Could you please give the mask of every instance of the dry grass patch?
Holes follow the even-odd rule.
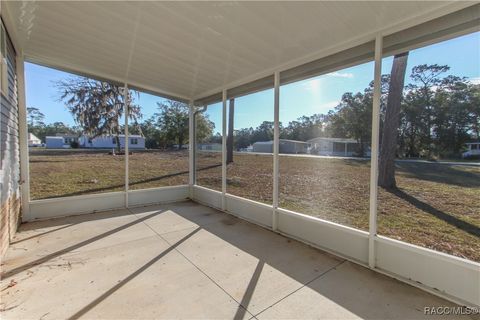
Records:
[[[188,172],[189,168],[188,161],[188,151],[184,150],[180,151],[167,151],[150,150],[141,152],[135,151],[129,158],[129,189],[143,189],[166,186],[183,185],[188,184]]]
[[[378,228],[379,234],[480,262],[480,166],[447,165],[432,163],[410,162],[397,162],[397,178],[398,190],[390,191],[379,188],[378,217]],[[307,214],[363,230],[368,230],[370,162],[365,160],[280,156],[280,207]],[[124,190],[124,156],[109,156],[106,151],[64,150],[59,151],[35,150],[30,153],[31,197],[36,199]],[[188,151],[175,152],[149,151],[135,152],[130,158],[130,189],[137,189],[184,184],[188,183]],[[227,193],[268,204],[272,204],[272,179],[273,159],[271,155],[235,154],[233,163],[227,166]],[[197,157],[197,184],[216,190],[221,190],[221,154],[216,152],[198,152]]]
[[[222,191],[222,154],[219,152],[210,152],[197,152],[196,157],[196,181],[197,185],[212,189],[218,191]]]
[[[124,156],[116,156],[108,155],[108,151],[58,150],[59,151],[43,150],[30,150],[29,161],[30,159],[30,193],[33,200],[66,196],[72,196],[85,194],[118,191],[124,190],[125,172]]]

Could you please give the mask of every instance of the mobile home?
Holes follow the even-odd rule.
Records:
[[[116,136],[112,135],[99,136],[94,138],[91,138],[85,135],[79,138],[79,144],[81,148],[112,149],[117,147],[117,143]],[[129,135],[129,143],[128,145],[129,149],[145,149],[145,138],[139,135]],[[125,135],[119,135],[120,145],[123,150],[125,147]]]
[[[308,152],[308,143],[301,141],[282,139],[280,139],[279,144],[279,153],[288,154],[304,154]],[[273,153],[273,141],[261,141],[253,143],[253,152],[266,153]]]
[[[46,146],[46,148],[50,149],[54,149],[71,148],[72,141],[73,142],[78,142],[78,136],[74,135],[62,134],[58,134],[55,136],[46,136],[45,140]]]
[[[350,157],[358,155],[360,149],[360,145],[357,141],[353,139],[343,138],[333,138],[319,137],[313,139],[307,140],[311,147],[311,153],[313,154],[325,156],[339,156]]]
[[[480,142],[473,142],[469,143],[466,143],[467,150],[466,151],[462,153],[462,158],[467,158],[476,156],[480,156]]]

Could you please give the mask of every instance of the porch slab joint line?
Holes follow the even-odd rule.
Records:
[[[192,265],[200,272],[219,288],[234,301],[238,304],[239,307],[245,309],[245,310],[252,318],[256,318],[255,317],[252,312],[251,312],[246,308],[222,287],[205,272],[198,266],[175,247],[173,250],[180,254],[180,255]],[[144,221],[141,222],[143,223],[159,237],[164,241],[171,246],[172,244],[167,240],[159,233],[152,228]],[[128,209],[126,210],[128,210],[134,215],[138,218],[137,215]],[[203,227],[201,226],[197,226],[201,229],[203,229]],[[212,224],[214,223],[216,222],[212,222]]]
[[[196,228],[192,226],[189,227],[183,228],[176,230],[174,230],[166,232],[155,232],[158,236],[167,235],[178,232],[186,231],[192,229],[192,230]],[[203,227],[201,226],[197,226],[201,228]],[[146,224],[148,225],[147,222]],[[205,225],[207,225],[206,223]],[[163,240],[163,237],[162,238]]]
[[[311,280],[305,283],[298,288],[288,294],[271,305],[265,308],[253,316],[257,319],[257,316],[264,312],[270,308],[276,305],[285,299],[307,286],[311,283],[319,279],[324,276],[331,271],[342,265],[344,263],[348,260],[344,260],[339,263],[323,272],[322,273]]]
[[[174,230],[166,232],[160,232],[154,231],[157,235],[162,236],[160,235],[165,235],[177,232],[184,231],[191,229],[192,229],[196,228],[192,226],[188,227],[187,227],[176,230]],[[211,221],[213,222],[203,223],[202,226],[198,225],[198,227],[203,228],[203,226],[207,226],[219,223],[219,221]],[[137,215],[137,214],[133,212],[128,208],[127,210],[138,219],[140,219]],[[143,223],[147,224],[150,227],[146,222]],[[223,215],[223,212],[222,213]]]

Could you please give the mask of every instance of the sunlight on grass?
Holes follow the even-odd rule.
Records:
[[[398,162],[396,178],[399,190],[394,192],[380,188],[378,199],[378,232],[382,235],[480,262],[480,202],[477,197],[480,192],[480,166],[452,166],[433,163]],[[280,156],[280,207],[368,231],[370,163],[365,160],[291,157]],[[30,154],[31,199],[40,199],[73,195],[120,191],[124,190],[124,156],[112,156],[104,151],[56,151],[37,150]],[[188,183],[188,150],[177,152],[150,151],[134,153],[130,158],[130,189],[137,189],[184,184]],[[233,163],[228,165],[227,188],[228,193],[268,204],[272,203],[272,181],[273,159],[271,155],[236,154]],[[197,156],[197,184],[216,190],[221,190],[221,153],[208,153]]]

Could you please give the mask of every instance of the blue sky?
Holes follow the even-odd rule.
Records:
[[[285,124],[304,115],[311,115],[317,113],[326,113],[335,107],[344,92],[354,92],[363,91],[373,78],[373,62],[371,62],[321,76],[283,86],[280,92],[280,121]],[[421,64],[448,64],[451,68],[448,74],[468,77],[474,81],[480,81],[480,32],[475,33],[411,51],[409,55],[407,68],[408,76],[413,66]],[[45,122],[50,123],[58,121],[73,125],[73,118],[66,109],[63,103],[58,101],[58,94],[53,82],[69,77],[68,73],[27,63],[26,68],[26,91],[27,107],[38,107],[46,117]],[[273,121],[273,90],[268,90],[238,98],[235,102],[235,129],[258,126],[262,121]],[[162,100],[162,98],[147,94],[141,93],[135,102],[142,107],[144,119],[149,117],[156,112],[156,102]],[[209,106],[207,113],[214,123],[216,132],[221,132],[221,103]],[[382,67],[382,73],[390,73],[392,58],[388,57],[383,60]],[[410,82],[408,77],[405,82]]]

